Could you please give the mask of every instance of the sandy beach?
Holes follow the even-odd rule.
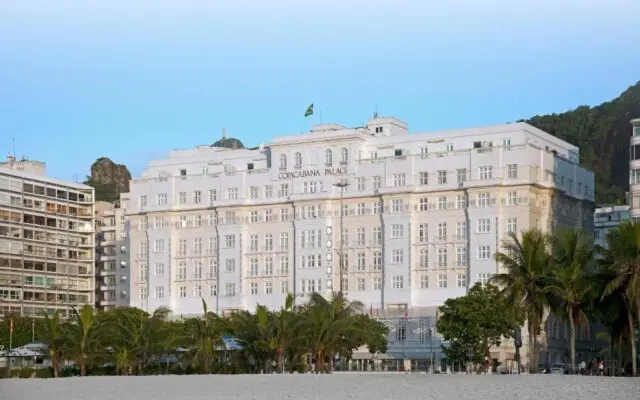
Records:
[[[396,399],[400,398],[417,399],[444,399],[448,400],[469,399],[512,400],[539,399],[636,398],[640,392],[640,379],[542,375],[516,376],[438,375],[413,374],[409,375],[354,374],[327,375],[246,375],[99,377],[48,379],[0,380],[0,399],[31,400],[36,399],[59,400],[87,399],[96,400],[117,400],[212,399],[220,400],[233,399],[293,399],[297,400],[316,399]]]

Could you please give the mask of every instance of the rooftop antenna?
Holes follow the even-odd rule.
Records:
[[[15,137],[12,137],[12,155],[15,159],[16,156],[15,143]]]
[[[377,104],[374,104],[374,113],[373,118],[376,119],[379,117]]]
[[[225,141],[227,136],[226,133],[226,128],[223,128],[222,131],[222,138],[223,142]]]

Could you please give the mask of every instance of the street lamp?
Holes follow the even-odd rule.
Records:
[[[341,181],[333,184],[333,186],[340,188],[340,229],[339,233],[340,237],[339,258],[339,292],[342,296],[344,290],[343,283],[344,266],[343,247],[343,221],[344,217],[343,202],[343,197],[345,188],[350,184],[345,180]]]

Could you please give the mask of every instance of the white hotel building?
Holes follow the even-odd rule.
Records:
[[[316,125],[311,132],[274,138],[272,142],[254,150],[200,146],[194,149],[172,151],[167,158],[151,162],[140,178],[132,180],[128,211],[131,264],[131,305],[149,311],[165,305],[182,315],[202,314],[202,297],[213,311],[222,312],[238,309],[254,309],[257,304],[279,309],[288,293],[294,293],[300,302],[312,291],[327,293],[341,286],[350,299],[358,299],[380,316],[407,312],[410,317],[431,316],[448,297],[463,295],[474,282],[485,282],[498,270],[493,256],[509,232],[538,227],[551,230],[563,224],[593,229],[594,173],[579,166],[579,149],[526,123],[518,123],[441,132],[409,134],[407,124],[394,118],[373,118],[364,127],[348,128],[333,124]],[[343,256],[344,268],[340,271],[339,257]]]

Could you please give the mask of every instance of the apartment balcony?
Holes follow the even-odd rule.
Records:
[[[102,306],[104,307],[107,306],[115,306],[116,304],[116,299],[101,299],[99,303],[101,307]]]
[[[115,225],[105,225],[100,227],[100,231],[105,232],[109,232],[117,230]]]
[[[110,254],[105,254],[100,256],[100,260],[101,262],[108,261],[115,261],[116,257],[116,254],[114,253]]]
[[[113,276],[116,274],[116,270],[112,268],[108,269],[102,269],[98,271],[98,275],[101,276]]]
[[[102,247],[115,246],[116,242],[115,238],[108,238],[110,239],[106,239],[100,242],[100,246]]]
[[[116,286],[115,282],[111,284],[102,284],[99,286],[99,290],[103,292],[113,291],[116,290]]]

